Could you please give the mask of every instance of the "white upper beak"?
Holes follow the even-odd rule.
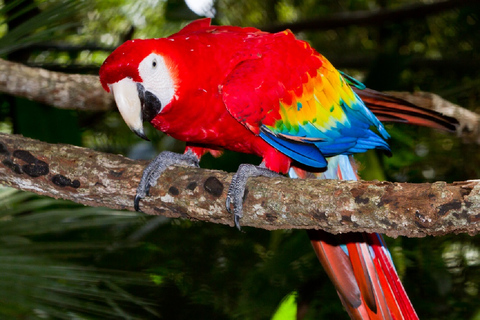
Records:
[[[115,100],[120,113],[125,122],[132,131],[141,137],[148,140],[144,133],[143,126],[142,111],[142,107],[137,87],[137,83],[130,78],[125,78],[111,85],[111,89],[114,95]]]

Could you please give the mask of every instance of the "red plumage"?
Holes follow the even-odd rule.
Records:
[[[154,103],[161,111],[152,117],[151,125],[175,138],[186,142],[188,147],[199,159],[207,150],[217,155],[224,149],[259,155],[265,167],[275,172],[285,173],[292,167],[299,177],[307,176],[306,172],[291,166],[297,162],[319,167],[327,163],[322,152],[329,156],[355,153],[374,148],[389,149],[383,139],[369,129],[374,125],[383,137],[389,137],[372,111],[383,120],[399,121],[451,130],[455,126],[452,119],[371,90],[355,90],[371,109],[370,111],[348,85],[352,79],[343,77],[329,62],[306,42],[296,39],[290,31],[271,34],[256,29],[225,26],[210,26],[210,19],[194,21],[177,33],[167,38],[127,41],[107,58],[100,71],[100,79],[105,90],[125,79],[138,85],[142,95],[141,108],[147,108],[144,83],[139,67],[149,55],[155,54],[162,58],[169,77],[172,81],[174,94],[165,106],[158,98]],[[400,318],[413,319],[417,317],[390,261],[376,236],[355,234],[341,238],[347,244],[348,256],[339,245],[338,239],[326,233],[311,231],[312,244],[338,291],[341,299],[352,317],[360,319]],[[340,169],[353,169],[349,163],[339,167],[335,177],[341,179],[343,175]],[[156,88],[169,91],[165,84],[159,80]]]

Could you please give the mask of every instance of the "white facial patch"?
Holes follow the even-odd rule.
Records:
[[[145,58],[139,65],[139,74],[142,80],[142,84],[147,92],[148,90],[155,95],[160,101],[162,106],[161,110],[172,101],[175,93],[175,85],[168,68],[162,56],[152,53]]]

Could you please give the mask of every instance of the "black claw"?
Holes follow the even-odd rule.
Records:
[[[236,215],[234,215],[234,221],[235,225],[239,231],[241,231],[241,227],[239,222],[240,218],[240,216]]]
[[[227,212],[231,214],[232,213],[230,205],[231,201],[230,203],[230,199],[227,195],[226,204],[226,208]]]
[[[140,201],[142,198],[138,195],[136,195],[134,199],[134,207],[135,211],[139,212],[143,212],[140,209],[139,203],[140,205]]]

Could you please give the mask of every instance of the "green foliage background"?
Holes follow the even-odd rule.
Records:
[[[150,319],[269,319],[291,319],[293,306],[306,312],[304,319],[347,319],[336,293],[317,261],[304,232],[287,230],[271,232],[246,228],[242,233],[230,227],[80,206],[7,189],[0,189],[0,319]],[[473,111],[479,111],[480,5],[473,0],[470,5],[417,19],[410,19],[377,25],[357,26],[353,25],[298,33],[298,37],[307,40],[338,67],[365,82],[369,87],[381,90],[434,92]],[[4,58],[48,69],[74,73],[96,73],[109,52],[128,38],[161,37],[176,32],[189,21],[198,17],[180,0],[118,1],[106,0],[64,1],[4,0],[0,10],[0,55]],[[478,300],[480,280],[480,238],[462,235],[440,237],[387,239],[399,272],[421,319],[480,319]],[[2,95],[0,99],[0,128],[3,132],[18,133],[45,141],[75,144],[104,151],[147,157],[165,149],[182,151],[183,144],[152,130],[147,133],[154,143],[146,145],[130,132],[116,112],[86,113],[59,110],[23,99]],[[393,153],[391,159],[371,151],[358,157],[363,178],[414,182],[443,180],[448,182],[478,178],[480,157],[478,143],[448,133],[396,124],[388,125]],[[384,8],[392,9],[420,2],[387,0],[277,0],[249,1],[217,0],[214,5],[215,13],[214,23],[264,27],[322,17],[326,19],[337,13]],[[201,166],[233,171],[243,162],[258,162],[257,158],[228,152],[218,160],[207,156]],[[274,314],[284,297],[287,302]],[[138,148],[148,151],[139,155]]]

